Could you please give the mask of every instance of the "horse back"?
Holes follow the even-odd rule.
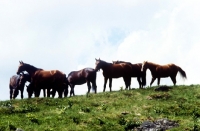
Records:
[[[142,63],[138,63],[136,64],[132,64],[132,72],[135,77],[137,76],[141,76],[142,74],[141,67],[142,69]]]
[[[132,68],[130,64],[122,63],[118,64],[113,64],[109,66],[105,69],[104,68],[103,73],[104,77],[117,78],[121,77],[128,76],[130,75],[131,77],[131,72]]]
[[[33,79],[35,80],[33,81],[37,81],[52,82],[59,82],[63,83],[62,82],[64,83],[66,76],[64,73],[58,70],[51,70],[47,71],[43,70],[41,70],[37,71],[34,75]]]
[[[96,73],[95,69],[91,68],[86,68],[82,69],[81,75],[83,75],[81,76],[87,79],[95,79],[96,81]]]
[[[160,77],[167,77],[173,75],[171,74],[176,74],[178,71],[178,69],[176,65],[174,64],[167,64],[165,65],[158,65],[156,69],[157,72]]]
[[[9,85],[13,87],[11,88],[16,88],[18,86],[19,78],[21,78],[17,75],[13,75],[10,79],[10,81]]]
[[[67,79],[69,83],[69,84],[78,85],[84,84],[86,81],[82,74],[82,71],[84,70],[81,70],[77,71],[73,71],[69,73]]]

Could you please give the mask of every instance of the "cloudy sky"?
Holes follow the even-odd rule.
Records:
[[[67,74],[71,71],[78,70],[87,67],[95,68],[95,58],[100,58],[108,62],[112,62],[112,60],[122,60],[134,63],[140,63],[145,60],[160,64],[164,64],[173,63],[181,67],[186,72],[188,79],[184,81],[177,74],[177,84],[182,85],[199,84],[199,71],[200,63],[199,59],[200,39],[200,1],[190,0],[170,0],[166,1],[154,0],[149,1],[145,0],[79,0],[36,0],[32,1],[22,0],[18,1],[10,0],[1,0],[0,3],[0,86],[0,100],[5,100],[9,99],[9,80],[11,76],[16,74],[20,59],[24,62],[46,70],[57,69],[62,71]],[[102,92],[103,88],[103,80],[102,71],[99,71],[97,77],[98,92]],[[122,78],[113,80],[113,90],[119,90],[124,84]],[[75,94],[85,94],[88,86],[84,85],[75,87]],[[161,85],[172,85],[170,78],[161,79]],[[138,88],[138,83],[136,78],[132,78],[132,88]],[[150,71],[147,71],[147,84],[149,85],[151,78]],[[152,84],[157,86],[157,80]],[[26,90],[23,94],[27,97]],[[107,91],[109,90],[107,84]]]

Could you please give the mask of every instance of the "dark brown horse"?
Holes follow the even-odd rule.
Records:
[[[10,99],[15,99],[19,93],[19,89],[21,93],[21,99],[23,99],[24,95],[23,97],[24,86],[27,81],[30,82],[31,80],[31,78],[29,74],[25,74],[23,73],[19,75],[13,75],[10,79],[9,87],[10,89]]]
[[[94,69],[90,68],[84,68],[84,69],[77,71],[73,71],[69,73],[67,78],[67,82],[70,86],[71,87],[70,96],[75,95],[74,90],[75,85],[81,85],[85,83],[87,83],[88,88],[88,92],[86,93],[90,93],[91,85],[92,82],[92,88],[96,94],[97,87],[96,84],[96,71]],[[65,90],[64,94],[65,94],[66,97],[68,93],[68,90]]]
[[[145,87],[146,83],[146,73],[144,73],[141,71],[142,65],[142,63],[133,64],[129,62],[119,61],[113,61],[113,65],[114,64],[126,63],[131,65],[132,69],[131,77],[137,77],[137,80],[139,84],[139,88],[143,88],[144,85]]]
[[[96,59],[96,63],[95,63],[96,65],[95,70],[97,71],[101,69],[103,70],[104,82],[104,87],[103,92],[105,92],[107,81],[109,78],[109,87],[111,92],[112,90],[112,78],[118,78],[123,77],[125,84],[127,90],[129,86],[129,90],[130,89],[131,79],[131,74],[132,66],[131,68],[130,64],[124,63],[119,64],[115,64],[109,63],[99,59]]]
[[[31,82],[33,85],[31,86],[33,91],[34,91],[36,97],[39,97],[40,91],[42,89],[47,89],[47,97],[50,97],[50,91],[52,88],[53,92],[53,97],[55,96],[55,92],[57,91],[60,99],[62,96],[63,90],[63,85],[66,81],[66,75],[60,71],[58,70],[51,70],[47,71],[39,68],[37,68],[29,64],[24,63],[21,61],[17,71],[17,74],[22,73],[20,72],[27,71],[31,76]]]
[[[33,93],[35,93],[34,90],[34,86],[35,86],[33,82],[30,82],[28,86],[26,85],[27,88],[28,98],[31,98]],[[42,88],[43,92],[43,97],[46,97],[46,88]]]
[[[170,77],[174,85],[176,85],[176,76],[178,72],[180,73],[183,78],[187,78],[186,75],[185,71],[184,71],[178,66],[174,64],[161,65],[150,62],[144,61],[142,65],[141,71],[146,72],[147,68],[148,69],[150,70],[152,75],[152,79],[150,85],[151,86],[156,78],[158,79],[157,83],[159,87],[160,82],[160,78]]]

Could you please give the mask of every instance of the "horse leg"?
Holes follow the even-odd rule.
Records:
[[[108,78],[106,77],[104,77],[104,87],[103,92],[105,92],[107,82]]]
[[[158,77],[157,80],[157,84],[159,87],[160,81],[160,77]]]
[[[91,86],[90,81],[87,81],[88,91],[87,93],[90,93]]]
[[[113,90],[111,89],[112,87],[112,78],[109,78],[109,84],[110,92]]]
[[[92,87],[94,90],[96,95],[97,90],[96,81],[93,81],[92,83]]]
[[[176,77],[170,76],[171,79],[175,87],[176,83]]]
[[[128,82],[127,78],[123,77],[124,82],[126,87],[126,91],[128,88]]]
[[[50,97],[50,90],[51,89],[47,88],[47,97]]]
[[[142,83],[140,77],[137,77],[137,80],[139,84],[139,88],[142,88]]]
[[[43,89],[43,96],[46,97],[46,89]]]
[[[67,97],[68,95],[68,85],[67,88],[64,89],[64,97]]]
[[[10,91],[10,101],[12,99],[13,91],[12,87],[13,86],[9,85]]]
[[[151,83],[150,84],[150,88],[151,86],[155,80],[157,78],[152,77]]]
[[[35,97],[39,97],[41,89],[37,88],[36,90],[35,88]]]
[[[74,89],[75,85],[69,85],[71,86],[70,95],[71,98],[72,94],[74,95],[72,96],[75,96]]]
[[[58,94],[58,98],[62,98],[63,90],[62,86],[58,86],[57,90]],[[55,96],[55,95],[54,94],[54,96]]]
[[[24,89],[19,90],[21,91],[21,99],[23,99],[23,93]]]
[[[52,88],[52,91],[49,92],[51,93],[53,98],[54,98],[57,90],[58,94],[58,96],[60,91],[58,89]]]
[[[129,76],[128,81],[129,90],[131,90],[131,76],[130,78]]]

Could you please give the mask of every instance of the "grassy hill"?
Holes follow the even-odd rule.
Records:
[[[180,126],[169,130],[200,130],[200,85],[194,85],[186,86],[182,85],[180,86],[172,87],[172,90],[165,92],[158,92],[154,91],[155,87],[143,89],[127,90],[121,90],[114,92],[109,92],[79,96],[68,98],[59,99],[47,98],[36,98],[20,100],[4,101],[0,101],[0,131],[9,130],[16,130],[16,128],[20,128],[26,131],[53,131],[82,130],[95,130],[93,131],[103,130],[107,131],[114,130],[130,130],[140,125],[145,120],[153,121],[160,118],[166,118],[178,122]]]

